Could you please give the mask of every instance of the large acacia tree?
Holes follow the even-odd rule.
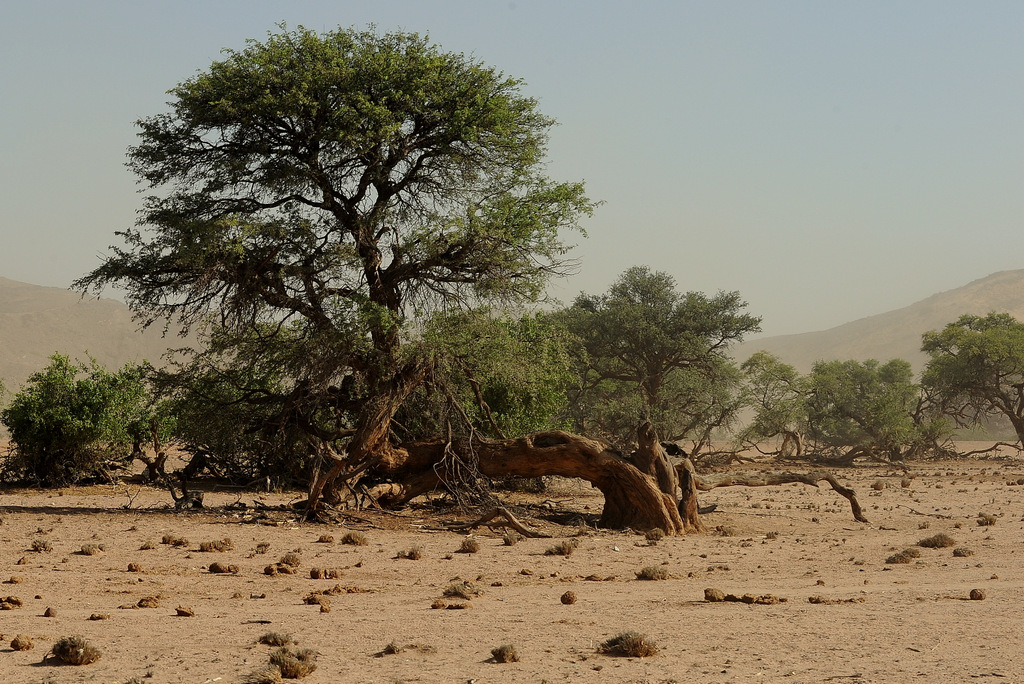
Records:
[[[299,27],[253,41],[170,90],[169,111],[139,121],[139,143],[128,152],[129,166],[150,190],[136,228],[119,233],[125,242],[76,285],[90,291],[113,285],[125,288],[128,302],[147,324],[164,319],[217,331],[219,356],[204,358],[204,364],[240,367],[273,362],[286,380],[271,397],[262,386],[252,400],[278,406],[277,424],[302,433],[315,448],[329,451],[345,436],[345,451],[323,481],[368,469],[388,448],[390,425],[396,411],[427,375],[428,355],[416,351],[414,319],[444,308],[537,299],[547,278],[566,270],[564,233],[593,209],[580,183],[555,183],[544,174],[545,147],[553,121],[538,112],[536,101],[523,94],[521,82],[464,55],[445,52],[419,35],[341,29],[321,34]]]

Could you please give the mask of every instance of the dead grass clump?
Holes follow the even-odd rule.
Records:
[[[187,539],[173,534],[164,534],[160,543],[176,547],[181,547],[188,546],[189,543]]]
[[[450,598],[460,598],[466,600],[470,600],[475,596],[479,595],[479,591],[475,586],[468,582],[458,582],[448,585],[442,592],[442,596]]]
[[[98,555],[104,552],[104,547],[101,545],[94,544],[88,543],[90,544],[84,544],[79,551],[75,552],[78,555],[82,555],[91,556]]]
[[[505,644],[491,650],[491,654],[495,662],[500,663],[505,663],[518,662],[520,659],[515,646],[511,644]]]
[[[479,541],[473,538],[465,538],[457,551],[459,553],[465,553],[474,554],[480,551],[480,546]]]
[[[218,562],[212,562],[208,568],[209,572],[215,574],[237,574],[241,571],[238,565],[226,564]]]
[[[655,545],[665,537],[665,532],[660,528],[654,528],[645,532],[645,538],[649,545]]]
[[[720,525],[715,528],[716,533],[720,536],[727,537],[731,537],[736,535],[736,529],[730,526]]]
[[[579,542],[575,539],[568,539],[562,541],[546,550],[544,555],[553,555],[570,556],[577,549]]]
[[[920,540],[917,544],[918,546],[926,548],[946,548],[955,546],[956,542],[952,537],[944,533],[940,533],[933,536]]]
[[[156,548],[157,544],[152,540],[147,540],[140,545],[139,550],[152,550]]]
[[[659,647],[645,635],[634,631],[628,631],[620,634],[602,643],[598,648],[598,652],[610,655],[619,655],[642,658],[652,656],[659,652]]]
[[[979,513],[976,522],[978,526],[992,526],[996,524],[997,520],[996,516],[986,513]]]
[[[329,534],[322,534],[316,541],[316,543],[329,544],[335,542],[334,536]]]
[[[234,548],[232,541],[228,537],[221,540],[207,541],[200,543],[198,551],[202,552],[225,552],[233,550]]]
[[[780,534],[776,531],[771,531],[767,533],[766,532],[765,538],[768,540],[774,540],[778,539],[779,535]]]
[[[242,680],[241,684],[281,684],[282,680],[281,672],[279,668],[270,665],[269,667],[259,670],[253,672],[248,675]]]
[[[97,661],[102,655],[98,649],[90,644],[82,636],[72,636],[59,639],[52,647],[51,652],[56,658],[70,665],[85,665]]]
[[[258,643],[266,645],[281,647],[296,643],[294,639],[290,634],[284,634],[276,632],[269,632],[258,638]]]
[[[11,640],[10,645],[13,650],[18,651],[24,651],[34,649],[34,642],[28,635],[22,634],[18,634]]]
[[[517,533],[509,531],[506,531],[502,537],[503,544],[506,546],[513,546],[523,539],[523,537]]]
[[[915,548],[908,548],[888,557],[885,562],[888,564],[910,564],[912,560],[920,557],[920,551]]]
[[[422,548],[418,546],[414,546],[407,551],[399,551],[396,557],[413,560],[420,560],[423,555]]]
[[[21,598],[14,596],[7,596],[0,599],[0,610],[11,610],[21,608],[23,604]]]
[[[961,557],[961,558],[973,556],[974,554],[973,550],[966,547],[959,547],[954,549],[952,553],[954,557]]]
[[[669,574],[665,568],[660,566],[648,566],[635,573],[637,580],[665,580],[669,579]]]
[[[270,663],[279,669],[282,677],[286,679],[299,679],[309,675],[316,670],[317,666],[316,662],[317,656],[316,652],[311,649],[301,649],[293,650],[284,646],[270,655]]]
[[[340,542],[345,545],[364,546],[368,544],[368,541],[365,535],[357,531],[345,533]]]
[[[266,553],[270,548],[270,544],[266,542],[261,542],[256,545],[253,553],[261,555]]]
[[[290,552],[283,555],[278,562],[281,565],[286,565],[292,567],[299,567],[301,564],[301,556],[294,552]]]
[[[33,552],[41,553],[44,552],[51,552],[53,548],[51,543],[47,540],[41,539],[36,539],[32,541],[30,548]]]

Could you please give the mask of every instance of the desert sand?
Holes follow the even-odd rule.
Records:
[[[0,598],[17,597],[22,606],[0,611],[0,683],[238,682],[267,664],[272,648],[257,642],[267,632],[285,633],[318,654],[317,669],[305,682],[878,682],[1024,681],[1023,546],[1024,463],[1005,460],[912,463],[909,470],[869,467],[837,471],[842,482],[854,486],[871,524],[856,523],[845,500],[830,489],[800,485],[722,488],[701,495],[701,506],[717,505],[701,517],[710,531],[651,542],[643,534],[594,529],[603,499],[585,483],[563,481],[541,495],[500,493],[531,525],[551,536],[504,544],[503,529],[478,528],[470,534],[443,530],[444,523],[473,518],[437,502],[424,502],[397,512],[342,511],[340,525],[304,524],[287,508],[301,493],[208,492],[202,512],[175,513],[166,491],[125,484],[48,491],[0,489]],[[89,665],[64,665],[45,657],[58,638],[82,635],[103,654]],[[640,659],[599,653],[600,644],[624,631],[640,631],[659,646],[658,654]],[[779,603],[706,602],[708,588],[735,595],[775,596]],[[264,569],[291,552],[301,559],[295,574],[268,575]],[[515,646],[519,662],[495,663],[490,651],[506,643]],[[943,532],[956,546],[921,549],[916,543]],[[442,597],[446,587],[465,582],[470,601]],[[650,566],[664,570],[668,579],[640,581],[635,574]],[[565,539],[579,542],[570,556],[545,554]],[[912,546],[921,554],[901,565],[885,559]],[[34,640],[33,650],[14,651],[10,641],[20,633]],[[201,543],[231,539],[227,551],[200,551]],[[330,611],[303,599],[327,589]],[[311,567],[338,571],[335,579],[310,579]],[[364,535],[364,546],[341,543],[348,531]],[[477,553],[457,552],[468,536],[479,542]],[[237,567],[238,573],[210,573],[214,562]],[[188,540],[183,546],[161,543],[165,536]],[[566,606],[559,597],[573,591],[578,601]],[[441,599],[465,609],[432,608]],[[984,600],[970,600],[971,590],[983,591]]]

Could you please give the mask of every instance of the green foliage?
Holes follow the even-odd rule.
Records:
[[[760,351],[748,358],[740,367],[744,375],[744,402],[754,410],[754,417],[739,435],[741,440],[755,442],[788,434],[800,434],[806,431],[807,421],[807,379],[800,376],[796,369],[768,352]]]
[[[600,434],[621,443],[632,441],[636,424],[642,419],[650,419],[664,436],[677,439],[687,436],[705,444],[713,428],[727,425],[736,412],[739,375],[727,352],[730,344],[759,329],[760,319],[743,312],[745,305],[737,292],[721,293],[711,297],[699,292],[678,293],[674,279],[664,272],[653,272],[646,267],[633,267],[624,272],[604,296],[581,295],[562,315],[565,325],[580,340],[582,353],[577,356],[579,383],[570,403],[577,431]]]
[[[537,102],[521,93],[522,83],[465,55],[445,52],[418,35],[340,29],[321,34],[282,26],[280,32],[250,43],[171,90],[170,112],[139,120],[139,143],[129,150],[129,166],[153,191],[140,215],[139,228],[120,233],[126,244],[75,286],[96,291],[112,283],[125,289],[129,305],[146,320],[176,319],[185,325],[205,325],[221,349],[189,371],[199,385],[215,385],[196,394],[210,413],[227,408],[223,425],[250,426],[272,415],[281,429],[323,446],[353,434],[346,453],[356,459],[378,453],[395,411],[426,378],[429,356],[402,348],[419,337],[415,323],[440,310],[536,300],[549,276],[566,271],[564,230],[579,229],[578,220],[594,209],[579,183],[555,183],[544,174],[545,147],[552,120],[537,112]],[[274,389],[260,387],[267,379],[251,362],[279,367]],[[528,421],[509,410],[504,413],[510,428]]]
[[[986,316],[965,315],[941,330],[924,333],[922,349],[930,356],[921,383],[935,396],[943,411],[962,426],[973,426],[992,416],[1005,416],[1012,424],[1019,440],[1024,441],[1024,325],[1008,314],[991,313]]]
[[[425,353],[432,357],[432,372],[428,382],[399,413],[398,420],[410,437],[423,438],[445,434],[454,401],[455,412],[466,417],[474,429],[486,435],[512,437],[559,426],[556,417],[564,408],[571,379],[570,337],[563,327],[544,314],[525,314],[517,318],[484,309],[435,315],[427,322],[421,342]],[[453,427],[460,433],[468,427],[456,418]]]
[[[810,436],[831,450],[844,453],[848,460],[860,455],[895,461],[910,457],[935,446],[936,441],[949,435],[944,421],[931,415],[925,409],[919,387],[914,381],[910,364],[903,359],[894,359],[882,364],[874,360],[817,362],[808,379],[809,394],[807,404]]]
[[[108,372],[93,360],[89,365],[72,363],[68,357],[55,354],[46,368],[32,375],[0,415],[10,434],[15,448],[3,471],[6,478],[25,478],[49,486],[62,486],[106,475],[108,469],[124,466],[130,461],[132,443],[147,440],[156,419],[145,381],[147,366],[127,366],[115,373]]]

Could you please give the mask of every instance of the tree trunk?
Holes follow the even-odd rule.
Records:
[[[685,458],[681,464],[677,466],[681,490],[678,506],[678,512],[686,529],[702,533],[705,529],[699,517],[697,493],[697,476],[693,465],[689,458]]]
[[[585,479],[604,494],[605,503],[599,525],[606,528],[647,530],[659,527],[669,535],[683,534],[686,529],[676,507],[675,497],[662,492],[654,478],[641,472],[603,442],[560,431],[547,431],[511,440],[457,439],[449,447],[463,462],[476,466],[481,474],[492,478],[513,476],[534,477],[553,475]],[[397,478],[398,482],[378,487],[374,492],[381,503],[400,504],[447,483],[456,486],[458,473],[449,472],[445,441],[406,443],[381,456],[376,472]]]
[[[678,497],[679,479],[666,454],[651,423],[647,421],[640,425],[638,429],[638,448],[633,457],[634,462],[640,471],[655,478],[661,491],[671,497],[675,501]]]

